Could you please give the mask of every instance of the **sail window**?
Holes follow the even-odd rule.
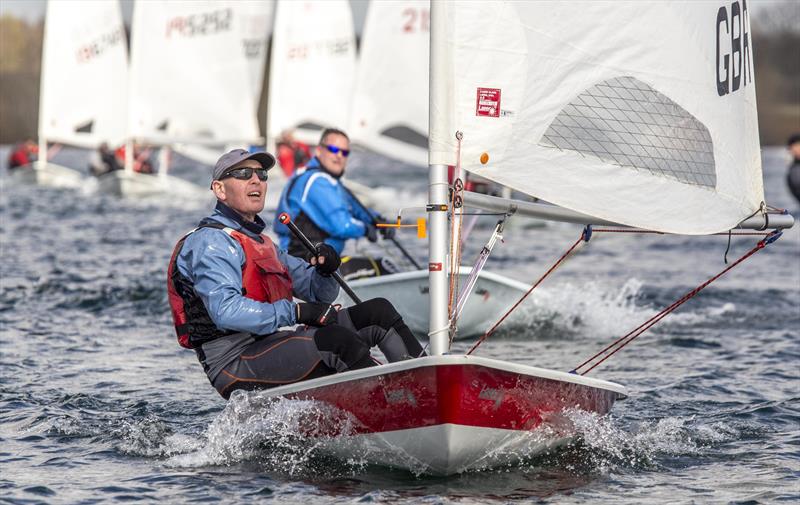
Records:
[[[712,139],[706,127],[696,118],[666,96],[633,77],[625,76],[604,81],[581,93],[562,110],[547,129],[539,145],[578,153],[597,158],[605,162],[674,179],[684,183],[715,188],[716,176]]]
[[[428,137],[411,128],[404,126],[393,126],[380,131],[381,135],[385,136],[403,143],[426,149],[428,148]]]

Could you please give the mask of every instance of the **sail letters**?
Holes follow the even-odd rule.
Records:
[[[174,35],[189,37],[214,34],[219,32],[231,30],[232,26],[233,11],[229,8],[208,12],[173,17],[167,21],[166,32],[167,39]]]
[[[727,6],[719,7],[716,18],[716,59],[715,76],[718,95],[723,96],[733,92],[752,81],[752,59],[750,54],[749,17],[746,0],[731,2],[729,11]],[[729,38],[731,45],[726,44]]]

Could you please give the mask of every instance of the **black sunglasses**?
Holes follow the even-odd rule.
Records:
[[[340,148],[336,146],[328,144],[324,145],[324,146],[327,150],[333,154],[341,153],[344,157],[348,157],[350,153],[350,150]]]
[[[226,172],[220,177],[220,180],[230,177],[240,180],[248,180],[252,177],[254,170],[259,180],[267,181],[268,177],[268,173],[267,169],[259,168],[260,169],[248,168],[239,168],[237,169],[233,169]]]

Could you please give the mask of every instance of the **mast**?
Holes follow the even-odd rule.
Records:
[[[429,164],[428,216],[429,236],[429,290],[430,312],[429,327],[430,351],[432,355],[440,355],[448,352],[449,342],[449,326],[447,306],[448,288],[446,263],[448,233],[447,228],[447,167],[444,163]],[[440,114],[434,114],[438,107],[445,107],[450,101],[447,91],[446,80],[438,77],[435,70],[445,68],[448,58],[446,47],[446,26],[448,3],[443,1],[431,2],[430,57],[430,88],[429,103],[430,133],[437,131],[444,135],[447,127]]]

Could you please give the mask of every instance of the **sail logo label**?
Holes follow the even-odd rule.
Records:
[[[120,26],[107,33],[103,34],[90,42],[79,47],[77,51],[77,58],[79,63],[86,63],[100,56],[109,49],[121,44],[125,36],[124,29]]]
[[[476,109],[476,116],[493,117],[500,117],[500,110],[501,90],[496,88],[477,88]]]
[[[732,2],[730,6],[724,5],[718,9],[716,19],[716,59],[715,78],[718,95],[723,96],[736,91],[751,82],[753,73],[750,37],[750,22],[746,0]]]
[[[233,15],[232,9],[228,8],[214,11],[183,16],[179,16],[169,19],[166,26],[166,38],[170,38],[174,36],[185,37],[191,37],[208,35],[231,30]]]

